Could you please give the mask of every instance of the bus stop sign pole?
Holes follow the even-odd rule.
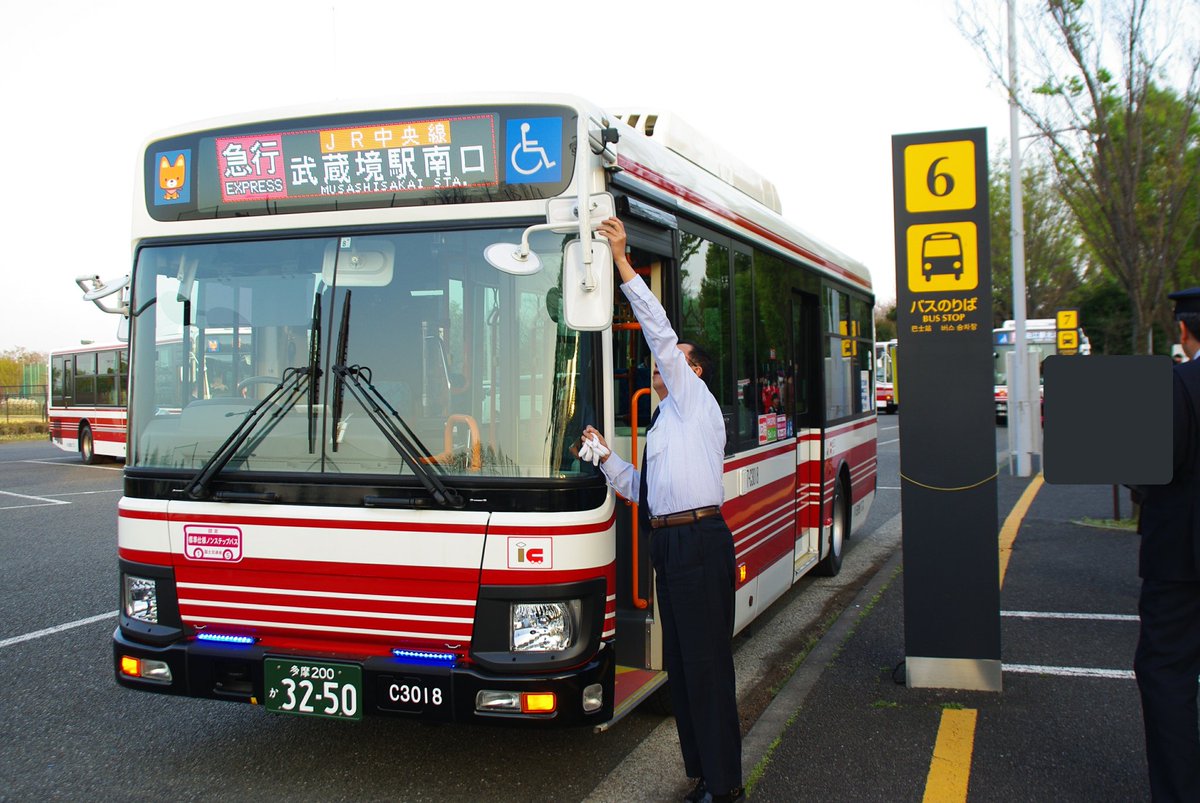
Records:
[[[986,132],[982,129],[893,136],[893,165],[899,349],[905,354],[905,399],[900,435],[906,672],[908,686],[1000,691],[1001,681],[995,437],[992,354],[992,311]]]

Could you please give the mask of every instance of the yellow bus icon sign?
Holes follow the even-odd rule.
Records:
[[[973,290],[979,285],[977,231],[974,223],[967,222],[910,226],[907,232],[907,277],[908,289],[913,292],[941,292],[959,290]]]

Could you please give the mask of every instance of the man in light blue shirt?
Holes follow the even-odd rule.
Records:
[[[735,560],[732,535],[722,516],[725,425],[719,404],[706,383],[716,376],[712,360],[695,344],[679,341],[662,306],[633,269],[625,255],[626,237],[623,224],[615,217],[602,222],[598,232],[609,240],[625,293],[656,361],[651,384],[660,401],[646,439],[646,456],[641,471],[611,452],[600,458],[602,470],[610,485],[625,498],[639,503],[651,526],[651,558],[656,574],[656,594],[664,641],[664,656],[686,773],[698,782],[685,801],[730,801],[742,799],[740,724],[737,711],[732,645]],[[605,445],[602,435],[590,425],[584,430],[583,439]]]

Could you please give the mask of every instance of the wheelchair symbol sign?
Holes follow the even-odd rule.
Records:
[[[562,176],[562,118],[528,118],[508,120],[506,130],[506,150],[508,158],[508,184],[559,182]]]

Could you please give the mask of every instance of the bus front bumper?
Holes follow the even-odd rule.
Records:
[[[265,680],[270,666],[357,667],[361,673],[354,692],[353,716],[339,715],[330,718],[357,719],[364,715],[398,716],[432,721],[483,722],[552,726],[595,725],[612,719],[615,676],[615,651],[607,643],[585,664],[554,673],[505,674],[483,671],[473,666],[430,666],[385,656],[352,661],[326,656],[301,655],[257,645],[213,644],[185,640],[160,647],[132,641],[117,628],[113,636],[113,662],[117,684],[142,691],[264,705],[270,712],[281,709],[266,698],[278,699],[278,685],[268,689]],[[292,706],[291,714],[321,716],[322,705]]]

